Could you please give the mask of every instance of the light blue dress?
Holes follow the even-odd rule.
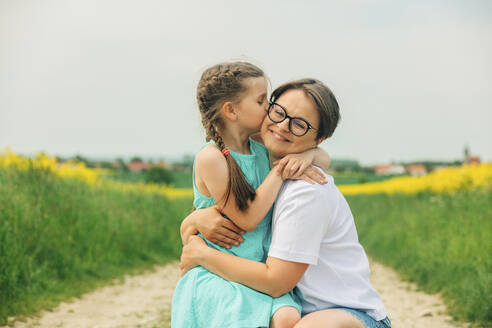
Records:
[[[268,327],[271,318],[278,309],[285,306],[292,306],[301,311],[300,302],[292,292],[278,298],[274,298],[245,286],[237,283],[228,281],[200,266],[186,273],[179,281],[174,292],[172,304],[171,324],[173,328],[179,328],[246,327]],[[254,230],[246,232],[243,236],[244,240],[239,246],[226,249],[208,241],[202,236],[209,246],[224,252],[256,261],[265,262],[271,240],[271,228],[272,208]],[[247,181],[254,189],[258,188],[266,177],[270,169],[269,164],[268,153],[265,147],[249,138],[251,155],[230,152],[240,167]],[[194,197],[194,205],[197,209],[210,207],[215,204],[214,198],[203,195],[197,190],[193,173]]]

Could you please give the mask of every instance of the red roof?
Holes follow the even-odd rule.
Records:
[[[128,167],[130,171],[134,172],[138,172],[151,167],[152,165],[152,164],[144,162],[141,162],[136,161],[128,163]]]
[[[468,163],[473,164],[480,164],[481,161],[479,156],[470,156],[468,159]]]
[[[412,164],[414,165],[410,165],[406,166],[406,171],[412,175],[424,175],[428,172],[427,171],[424,165],[420,164]]]

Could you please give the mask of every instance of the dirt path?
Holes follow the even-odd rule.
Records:
[[[56,327],[65,328],[90,327],[107,328],[126,327],[159,328],[170,327],[170,305],[173,289],[179,277],[179,272],[176,262],[165,266],[159,267],[153,272],[126,278],[123,284],[110,286],[99,289],[69,303],[63,303],[52,311],[45,311],[35,318],[29,318],[23,322],[12,317],[11,327],[19,328],[30,327],[52,328]],[[372,280],[374,286],[381,294],[389,313],[394,327],[398,328],[425,327],[440,328],[461,326],[450,321],[450,317],[445,314],[445,307],[438,295],[430,295],[417,291],[414,285],[400,281],[395,271],[375,262],[371,262]]]

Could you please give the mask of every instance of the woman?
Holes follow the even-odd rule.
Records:
[[[297,327],[392,327],[380,297],[369,282],[369,267],[366,255],[358,240],[356,229],[349,206],[334,184],[331,177],[327,176],[329,183],[325,185],[312,185],[302,181],[285,181],[278,195],[273,215],[272,240],[266,263],[256,262],[220,252],[208,247],[200,238],[191,236],[188,244],[184,247],[180,266],[184,272],[195,266],[200,265],[230,281],[234,281],[275,297],[288,292],[295,287],[302,301],[303,318],[297,323]],[[298,153],[314,147],[333,134],[339,119],[339,111],[337,101],[329,89],[322,82],[312,79],[303,79],[282,85],[273,92],[267,116],[262,125],[261,134],[272,161],[292,153]],[[219,214],[214,208],[193,212],[187,219],[187,224],[194,224],[199,231],[201,222]]]

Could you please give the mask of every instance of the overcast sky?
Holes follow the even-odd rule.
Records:
[[[204,140],[195,98],[195,89],[202,70],[220,61],[240,59],[251,61],[264,69],[274,87],[285,81],[305,77],[314,77],[323,81],[333,90],[340,104],[342,119],[332,138],[321,144],[335,158],[356,158],[365,164],[427,159],[448,160],[461,158],[465,144],[485,161],[492,161],[492,1],[394,1],[297,1],[285,0],[265,1],[63,0],[0,0],[0,150],[7,146],[20,153],[44,151],[54,155],[80,154],[91,157],[140,156],[175,157],[196,152]]]

